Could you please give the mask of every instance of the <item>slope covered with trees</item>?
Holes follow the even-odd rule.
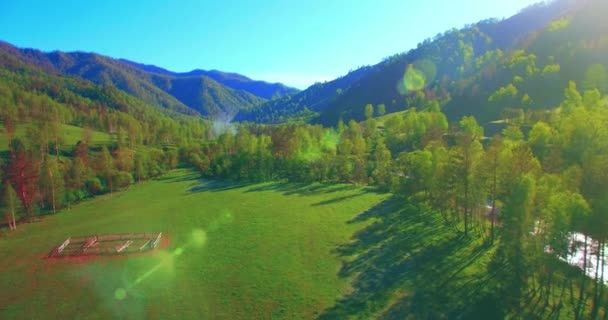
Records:
[[[379,130],[372,105],[366,107],[368,120],[358,123],[352,120],[346,125],[340,122],[336,128],[324,128],[318,125],[296,124],[273,126],[252,125],[240,127],[237,133],[225,133],[216,140],[181,151],[184,159],[208,177],[252,181],[286,179],[293,182],[310,182],[370,184],[391,192],[415,207],[407,210],[429,211],[422,216],[439,218],[459,235],[454,241],[478,253],[461,258],[476,263],[474,280],[480,287],[464,301],[449,300],[455,309],[445,314],[433,313],[439,318],[465,314],[498,317],[542,317],[553,312],[566,317],[595,318],[606,313],[608,302],[605,292],[605,251],[608,227],[605,206],[608,187],[606,183],[608,144],[608,99],[597,89],[578,90],[575,82],[570,82],[564,90],[558,108],[543,114],[542,118],[522,116],[508,119],[503,130],[492,138],[485,138],[484,130],[472,116],[466,116],[450,127],[446,115],[437,110],[411,111],[390,116]],[[394,307],[389,301],[381,300],[358,312],[374,312]],[[579,269],[570,267],[563,261],[581,250]],[[429,308],[420,312],[432,312],[437,292],[423,301]],[[389,239],[401,230],[393,229],[386,234],[373,236]],[[418,307],[393,311],[400,318]],[[389,268],[396,261],[386,261],[375,268]],[[345,302],[338,310],[348,312],[349,303]],[[483,309],[488,302],[497,307],[491,310]],[[423,259],[414,252],[410,259]]]
[[[175,145],[186,144],[190,141],[207,139],[211,133],[209,124],[201,118],[191,117],[178,112],[149,105],[113,86],[100,86],[82,79],[56,75],[7,56],[2,56],[6,67],[0,70],[0,114],[3,123],[2,140],[8,143],[1,155],[4,203],[9,203],[6,224],[15,229],[17,221],[29,221],[41,214],[52,212],[86,197],[129,187],[131,183],[159,175],[177,165],[178,153]],[[67,126],[80,128],[81,136],[74,144],[74,137],[66,140]],[[111,139],[102,143],[93,143],[93,136],[105,132]]]
[[[532,7],[505,21],[488,21],[437,36],[406,54],[393,56],[377,66],[362,68],[332,82],[318,84],[302,92],[240,111],[239,120],[284,121],[297,117],[319,123],[290,122],[276,125],[247,123],[221,127],[171,108],[159,108],[112,85],[102,85],[77,77],[62,76],[48,70],[41,64],[4,54],[0,78],[0,114],[8,144],[2,167],[2,211],[9,229],[93,195],[113,192],[181,165],[198,169],[204,178],[227,180],[227,184],[283,180],[304,185],[346,183],[369,186],[392,195],[390,201],[353,219],[369,221],[367,229],[354,236],[353,242],[337,247],[335,251],[348,257],[338,275],[353,278],[353,289],[318,317],[405,318],[409,316],[438,318],[583,318],[600,319],[608,317],[608,298],[606,294],[606,242],[608,238],[608,99],[606,23],[602,16],[608,9],[604,1],[560,1]],[[149,74],[156,87],[179,91],[202,90],[205,97],[225,106],[239,101],[220,97],[220,83],[193,75],[173,78],[158,70]],[[61,127],[66,124],[82,128],[82,139],[72,147],[64,145]],[[91,129],[109,134],[113,140],[103,145],[91,145]],[[28,127],[26,135],[15,136],[17,126]],[[333,203],[344,199],[329,199],[314,205]],[[581,258],[572,265],[566,263],[578,254]],[[482,124],[495,120],[490,130]],[[174,94],[182,100],[193,98]]]
[[[607,48],[602,44],[606,29],[600,12],[605,12],[605,2],[595,0],[576,1],[568,0],[557,0],[542,4],[534,5],[505,20],[485,20],[459,29],[453,29],[421,42],[417,48],[388,58],[376,65],[359,69],[342,78],[316,85],[293,96],[268,102],[252,110],[242,112],[236,119],[266,122],[281,122],[293,118],[301,118],[325,125],[335,126],[340,118],[347,123],[349,119],[365,120],[365,105],[370,104],[376,106],[383,105],[388,113],[414,108],[425,109],[437,103],[452,122],[465,115],[475,115],[480,123],[485,124],[524,109],[544,110],[556,107],[563,87],[572,79],[582,85],[588,82],[587,77],[603,78],[596,65],[606,66]]]
[[[279,97],[296,92],[296,90],[277,83],[271,84],[261,81],[255,81],[240,75],[213,71],[196,70],[186,73],[174,73],[155,66],[148,66],[124,60],[118,60],[92,53],[77,52],[67,53],[57,51],[46,53],[31,49],[19,49],[7,43],[0,42],[0,67],[9,68],[17,61],[21,64],[26,64],[54,74],[82,78],[103,86],[113,86],[149,104],[165,108],[186,114],[198,114],[211,117],[222,115],[233,116],[239,109],[248,108],[261,103],[270,98]]]
[[[231,88],[245,91],[251,94],[268,100],[278,98],[297,93],[299,90],[294,88],[288,87],[280,83],[270,83],[263,81],[253,80],[240,74],[234,73],[224,72],[217,70],[211,70],[209,71],[197,69],[187,72],[182,73],[174,72],[152,65],[146,65],[127,60],[121,59],[121,61],[127,63],[147,72],[155,73],[177,77],[187,77],[204,76],[213,79],[219,83]]]

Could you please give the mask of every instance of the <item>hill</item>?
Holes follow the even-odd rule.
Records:
[[[248,109],[271,98],[281,97],[298,91],[278,83],[272,84],[261,81],[255,81],[241,75],[214,71],[195,70],[187,73],[176,73],[154,66],[148,66],[124,60],[119,60],[93,53],[77,52],[66,53],[57,51],[47,53],[32,49],[21,49],[0,41],[0,51],[4,58],[0,60],[0,67],[10,68],[9,60],[15,60],[48,73],[81,78],[103,86],[113,86],[149,104],[186,114],[198,114],[214,117],[232,117],[239,109]]]
[[[601,16],[596,12],[605,12],[606,3],[595,0],[581,1],[558,0],[543,4],[534,5],[505,20],[484,20],[459,30],[453,29],[421,42],[418,47],[405,53],[394,55],[375,65],[358,69],[341,78],[311,87],[293,96],[267,102],[256,108],[243,111],[236,118],[240,120],[267,122],[282,122],[292,118],[302,118],[326,125],[334,125],[340,120],[363,120],[365,105],[377,106],[382,104],[389,113],[414,107],[424,109],[437,103],[448,116],[450,121],[455,121],[466,115],[474,115],[483,123],[511,116],[514,109],[537,110],[555,107],[570,79],[583,84],[590,73],[602,79],[607,64],[608,48],[605,44],[606,28]],[[508,98],[509,92],[511,82],[517,91]]]
[[[199,69],[181,73],[169,71],[165,69],[152,65],[147,65],[123,59],[120,60],[124,62],[151,73],[161,74],[176,77],[197,77],[204,76],[213,79],[219,83],[231,88],[245,91],[253,95],[266,99],[270,99],[279,98],[299,92],[300,90],[286,86],[280,83],[270,83],[263,81],[253,80],[243,75],[236,73],[225,72],[217,70],[212,70],[208,71]]]

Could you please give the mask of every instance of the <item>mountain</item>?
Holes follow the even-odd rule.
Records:
[[[152,73],[156,73],[179,78],[188,77],[207,77],[212,79],[225,86],[235,89],[245,91],[255,96],[269,100],[282,97],[293,94],[298,93],[300,90],[286,86],[280,83],[270,83],[263,81],[253,80],[243,75],[236,73],[223,72],[218,70],[211,70],[209,71],[197,69],[188,72],[182,73],[173,72],[156,66],[143,64],[123,59],[120,60],[142,70]]]
[[[150,104],[112,85],[99,85],[91,81],[78,77],[62,75],[51,71],[43,66],[24,61],[23,58],[0,49],[0,117],[2,121],[3,133],[10,137],[9,131],[17,125],[32,124],[31,127],[38,127],[44,123],[54,123],[58,128],[63,124],[90,129],[114,135],[117,141],[125,141],[126,136],[129,144],[144,143],[148,145],[175,144],[188,139],[200,139],[207,134],[208,121],[196,116],[196,112],[186,106],[182,109],[161,108],[157,105]]]
[[[392,56],[375,65],[361,68],[333,81],[315,85],[294,95],[267,102],[252,109],[240,111],[235,119],[262,122],[281,122],[297,118],[333,126],[340,120],[364,120],[364,110],[367,103],[376,106],[383,104],[389,113],[414,108],[422,109],[439,104],[452,122],[465,115],[475,115],[482,123],[506,117],[515,109],[539,110],[556,106],[570,80],[583,84],[589,72],[603,73],[589,69],[607,65],[608,50],[605,40],[608,36],[606,23],[598,12],[606,12],[605,0],[558,0],[533,5],[505,20],[484,20],[459,30],[453,29],[426,40],[410,51]]]
[[[351,86],[368,74],[373,69],[369,67],[362,67],[344,76],[332,81],[323,83],[317,83],[305,90],[296,94],[269,101],[254,108],[249,110],[243,110],[236,116],[235,120],[240,121],[267,122],[283,122],[290,118],[302,117],[306,119],[310,118],[315,112],[325,109],[328,104],[339,96],[344,91],[351,88]]]
[[[596,87],[603,91],[608,63],[607,26],[599,12],[605,12],[607,4],[600,0],[556,0],[551,2],[533,5],[504,20],[486,20],[442,33],[422,42],[412,50],[389,57],[375,65],[358,68],[335,80],[316,84],[303,91],[298,91],[280,84],[253,80],[240,74],[200,70],[178,73],[155,66],[83,52],[43,52],[31,49],[21,49],[0,41],[0,68],[10,68],[13,60],[59,76],[76,77],[103,86],[115,87],[147,104],[185,114],[263,123],[277,123],[298,120],[334,126],[340,121],[365,119],[365,107],[370,104],[389,113],[411,109],[441,108],[452,122],[466,115],[475,115],[480,122],[485,123],[518,115],[523,111],[541,112],[546,109],[556,107],[571,80],[585,89]]]
[[[195,70],[187,73],[175,73],[156,66],[145,65],[125,60],[115,59],[93,53],[77,52],[66,53],[57,51],[47,53],[32,49],[21,49],[0,41],[0,52],[6,57],[10,56],[24,63],[58,75],[78,77],[105,86],[113,86],[150,104],[186,114],[200,114],[205,116],[230,118],[242,109],[248,109],[273,97],[281,97],[298,91],[278,83],[272,84],[261,81],[255,81],[241,75],[216,71]],[[1,59],[0,67],[7,67],[6,59]]]

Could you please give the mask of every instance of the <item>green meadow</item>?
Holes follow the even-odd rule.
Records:
[[[357,318],[402,319],[503,318],[499,306],[504,298],[492,293],[496,285],[493,272],[488,272],[495,249],[480,237],[466,238],[437,213],[398,197],[377,193],[373,189],[341,184],[328,185],[283,183],[242,184],[202,179],[191,170],[175,170],[161,178],[131,187],[128,191],[96,197],[36,222],[19,225],[18,231],[3,234],[0,240],[0,319],[336,319]],[[155,251],[134,255],[75,258],[45,258],[49,251],[69,237],[100,234],[162,231],[165,240]],[[570,291],[576,271],[563,264],[554,281],[569,284],[553,291],[549,301],[533,293],[520,308],[519,316],[537,318],[574,318],[577,291]]]
[[[388,197],[369,190],[347,185],[305,185],[278,183],[237,185],[201,180],[190,171],[178,170],[160,179],[135,186],[124,192],[95,198],[37,222],[19,226],[18,230],[0,239],[0,300],[0,319],[60,318],[65,319],[100,319],[121,318],[190,319],[315,318],[352,290],[349,277],[340,277],[339,271],[347,259],[336,248],[351,241],[353,234],[371,223],[352,220]],[[94,234],[162,231],[169,243],[152,253],[132,256],[85,259],[45,259],[46,253],[68,237]]]
[[[64,151],[69,151],[81,140],[83,131],[82,128],[70,125],[62,125],[62,134],[63,142],[60,148]],[[97,145],[110,143],[113,139],[109,134],[97,131],[91,131],[91,143]],[[8,151],[8,136],[6,135],[4,127],[0,127],[0,152],[4,152]],[[18,138],[26,138],[27,128],[32,125],[26,124],[22,124],[17,126],[14,136]]]

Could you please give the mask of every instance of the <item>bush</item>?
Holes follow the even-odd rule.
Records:
[[[133,177],[131,173],[123,171],[120,171],[116,172],[113,178],[114,182],[114,187],[117,189],[124,189],[130,186],[133,182]]]
[[[94,195],[97,195],[102,193],[104,189],[101,180],[97,177],[93,177],[89,179],[85,182],[85,185],[86,189],[90,194]]]

